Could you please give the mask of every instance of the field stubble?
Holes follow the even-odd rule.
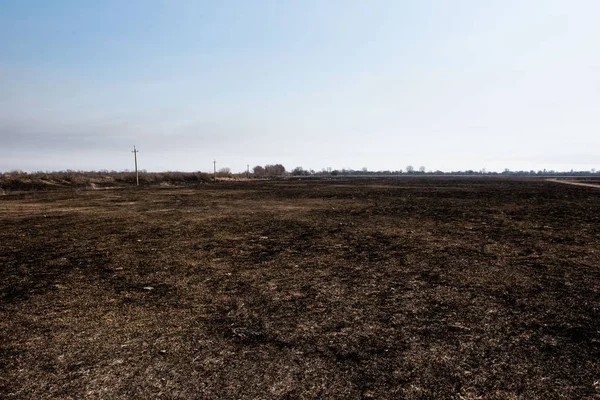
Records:
[[[418,398],[494,399],[529,398],[600,398],[600,190],[537,180],[430,178],[224,183],[199,187],[27,192],[0,197],[0,398],[86,398],[181,398],[281,399]]]

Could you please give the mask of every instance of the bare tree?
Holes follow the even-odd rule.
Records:
[[[425,166],[420,166],[419,168],[419,172],[424,173],[425,173],[426,169]]]
[[[285,168],[284,166],[280,164],[276,164],[272,165],[269,164],[264,167],[264,169],[267,175],[271,177],[275,177],[282,176],[285,174]]]
[[[255,177],[264,177],[265,175],[265,170],[262,166],[258,166],[258,165],[253,168],[253,173]]]
[[[406,168],[407,173],[413,173],[414,171],[414,167],[412,165],[408,165]]]
[[[308,175],[308,171],[304,170],[301,166],[299,166],[295,168],[291,172],[293,176],[301,176]]]
[[[231,174],[231,169],[227,167],[223,167],[225,168],[220,168],[217,173],[217,176],[222,177],[229,177]]]

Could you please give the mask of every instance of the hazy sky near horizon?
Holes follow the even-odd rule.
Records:
[[[139,149],[140,167],[152,171],[166,170],[209,171],[215,158],[218,168],[229,167],[234,171],[270,163],[281,163],[288,167],[385,170],[404,169],[408,164],[434,170],[600,169],[600,2],[595,0],[414,0],[188,1],[148,0],[108,1],[79,0],[5,0],[0,3],[0,170],[133,169],[132,145]]]

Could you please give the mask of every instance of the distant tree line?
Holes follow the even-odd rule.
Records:
[[[515,176],[532,177],[536,176],[561,177],[569,176],[580,177],[600,177],[600,170],[592,169],[588,171],[522,170],[513,171],[507,168],[501,172],[489,172],[484,169],[446,172],[438,170],[432,171],[427,171],[424,165],[415,169],[411,164],[400,170],[383,170],[371,171],[364,167],[360,170],[323,168],[319,171],[298,166],[288,172],[282,164],[268,164],[264,166],[257,165],[251,171],[250,178],[263,179],[274,179],[286,177],[329,177],[342,176],[346,177],[355,176],[417,176],[440,175],[473,176]],[[33,188],[57,188],[63,185],[88,186],[110,186],[136,183],[136,174],[128,170],[122,171],[76,171],[70,170],[53,172],[49,171],[27,172],[16,170],[8,172],[0,173],[0,189]],[[175,185],[205,183],[212,181],[213,174],[208,174],[201,172],[181,172],[177,171],[151,172],[140,170],[139,179],[141,185],[161,184],[166,185],[171,184]],[[246,179],[247,173],[232,173],[230,168],[224,167],[217,171],[217,178]]]
[[[299,166],[288,172],[282,164],[270,164],[263,166],[256,165],[252,170],[253,177],[258,178],[274,178],[287,176],[298,177],[306,177],[311,176],[315,177],[336,176],[387,176],[410,175],[456,175],[463,176],[484,175],[494,176],[498,175],[519,176],[589,176],[600,175],[600,171],[593,169],[586,171],[576,171],[572,170],[568,171],[542,170],[523,170],[513,171],[506,169],[502,172],[491,172],[484,169],[478,170],[464,170],[454,171],[428,170],[422,165],[417,168],[411,165],[407,165],[405,169],[393,170],[369,170],[365,167],[359,170],[351,169],[339,169],[323,168],[317,171]],[[240,176],[246,176],[243,172]]]
[[[491,172],[484,169],[476,171],[477,170],[441,171],[442,170],[429,171],[423,166],[416,168],[409,164],[405,169],[393,170],[375,170],[371,171],[366,168],[358,170],[350,169],[332,170],[328,168],[324,168],[320,171],[306,170],[301,167],[294,168],[291,173],[292,176],[384,176],[407,175],[462,175],[466,176],[479,175],[488,175],[493,176],[497,175],[520,176],[591,176],[600,175],[600,170],[592,169],[588,171],[578,171],[572,170],[568,171],[542,170],[519,170],[513,171],[506,169],[502,172]]]
[[[254,177],[261,178],[271,178],[282,177],[286,175],[286,171],[285,167],[281,164],[268,164],[263,167],[258,165],[253,168],[253,173]]]

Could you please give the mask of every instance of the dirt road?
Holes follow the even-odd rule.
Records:
[[[600,188],[600,184],[595,184],[579,182],[555,179],[549,179],[546,181],[552,182],[566,184],[580,186],[598,188]]]

